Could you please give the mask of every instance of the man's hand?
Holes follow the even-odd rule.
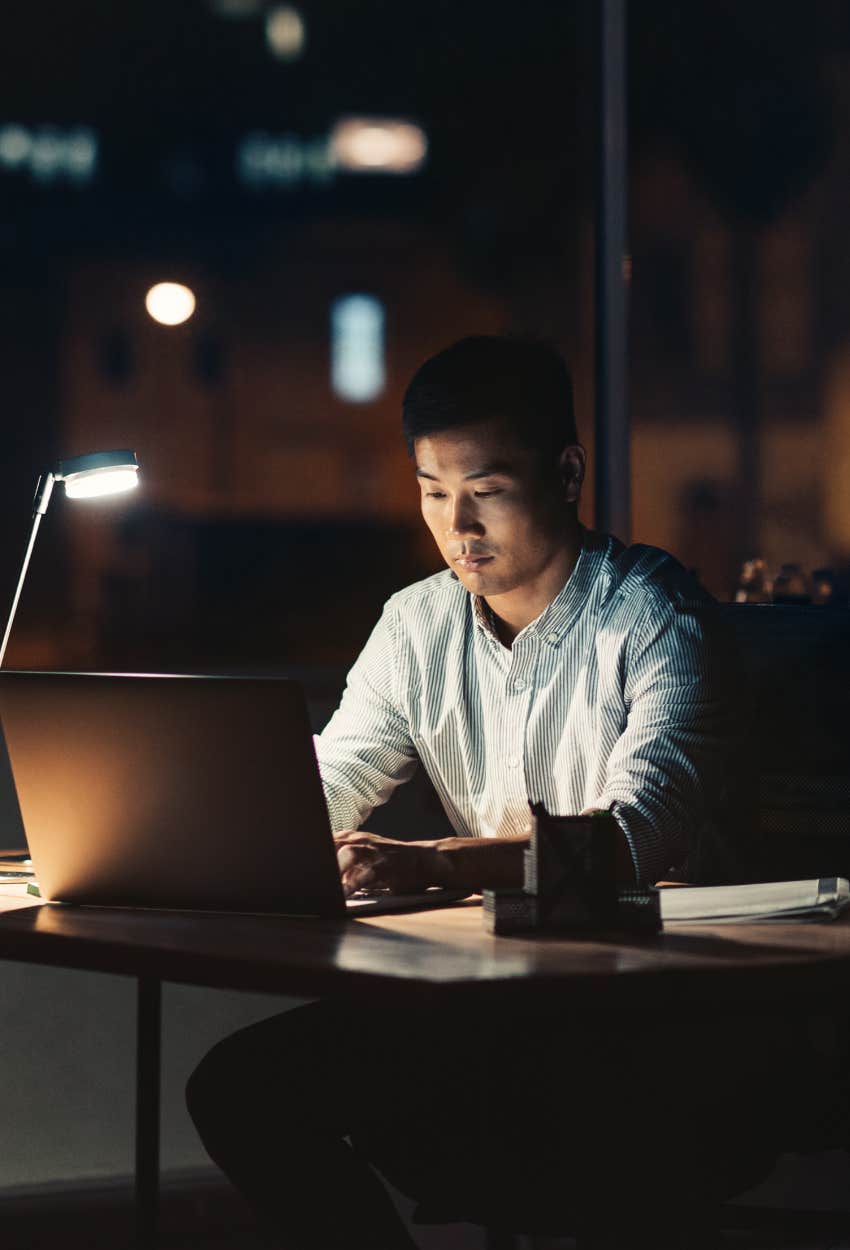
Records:
[[[523,852],[530,842],[527,834],[500,838],[465,838],[451,837],[428,841],[404,842],[365,832],[344,831],[334,835],[342,883],[347,897],[359,889],[386,888],[396,893],[415,893],[435,885],[476,892],[485,887],[520,887],[523,880]]]
[[[434,885],[444,884],[445,866],[435,841],[418,841],[408,842],[387,838],[364,831],[344,831],[334,835],[341,878],[346,898],[359,889],[388,889],[394,893],[416,893]]]

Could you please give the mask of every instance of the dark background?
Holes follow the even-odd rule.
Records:
[[[11,595],[26,535],[34,480],[58,458],[104,447],[133,446],[143,467],[143,489],[123,501],[73,505],[57,492],[40,537],[8,655],[11,666],[181,668],[348,664],[390,592],[439,566],[417,514],[414,484],[399,433],[400,395],[421,359],[467,332],[540,334],[558,344],[574,371],[580,433],[592,452],[595,79],[595,4],[575,2],[308,0],[296,4],[307,35],[301,56],[283,61],[270,50],[265,27],[276,5],[258,0],[153,0],[66,4],[53,0],[4,13],[0,55],[0,361],[1,401],[0,582]],[[850,8],[839,0],[786,3],[638,2],[629,8],[632,487],[633,539],[669,548],[721,597],[730,597],[743,559],[845,569],[850,555],[850,262],[846,245],[850,184]],[[239,173],[242,144],[258,135],[319,156],[336,121],[349,115],[408,118],[428,135],[428,161],[408,176],[323,169],[307,160],[286,179],[250,185]],[[370,402],[347,402],[332,389],[330,311],[335,298],[365,291],[383,305],[385,386]],[[188,284],[198,297],[194,317],[171,329],[152,322],[143,305],[146,289],[164,279]],[[51,151],[82,128],[97,144],[91,176],[69,176]],[[21,127],[33,146],[26,160],[9,151],[9,127]],[[593,524],[593,497],[586,496],[582,519]]]

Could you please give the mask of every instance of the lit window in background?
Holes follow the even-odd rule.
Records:
[[[265,26],[266,42],[271,53],[280,61],[294,61],[303,54],[306,40],[306,32],[304,20],[298,10],[289,5],[275,5],[266,13]]]
[[[414,174],[421,169],[427,156],[428,144],[424,131],[413,123],[387,119],[349,119],[337,122],[329,137],[306,138],[294,133],[272,134],[261,131],[248,132],[238,143],[235,160],[237,178],[245,185],[258,190],[266,188],[286,190],[309,184],[320,186],[330,184],[337,173],[382,173],[399,175]]]
[[[331,378],[334,391],[343,399],[353,402],[370,402],[381,394],[385,385],[385,316],[383,303],[374,296],[366,294],[351,294],[335,299],[331,309]]]
[[[145,297],[145,307],[151,318],[161,324],[171,326],[180,324],[191,318],[196,306],[196,299],[191,289],[181,284],[169,282],[162,282],[151,287]]]
[[[422,128],[412,122],[388,118],[350,117],[339,120],[333,128],[330,138],[331,150],[336,166],[351,172],[383,172],[395,174],[408,174],[417,172],[423,166],[428,150],[428,140]]]
[[[13,124],[7,124],[0,129],[0,161],[6,168],[18,168],[28,161],[32,146],[32,137],[29,130],[19,125]]]
[[[16,123],[0,125],[0,171],[28,173],[35,181],[44,183],[60,180],[82,183],[90,181],[96,171],[98,152],[98,140],[94,131],[87,127],[78,127],[68,130],[51,126],[29,127]]]
[[[264,132],[250,132],[240,141],[236,155],[237,174],[241,182],[253,188],[260,189],[264,187],[289,188],[305,183],[324,185],[333,179],[333,165],[328,141],[322,138],[305,139],[295,134],[271,135]]]

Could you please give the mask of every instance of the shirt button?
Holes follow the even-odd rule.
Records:
[[[516,756],[512,756],[507,759],[507,764],[509,768],[513,769],[518,767],[520,762],[519,758]]]
[[[551,633],[546,636],[546,641],[553,645],[557,644],[559,641],[559,635],[555,633]]]
[[[525,689],[527,683],[522,679],[516,679],[513,684],[513,688],[517,691],[521,691]]]

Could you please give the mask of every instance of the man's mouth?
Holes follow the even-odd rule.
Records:
[[[493,560],[493,556],[485,555],[480,555],[467,554],[456,557],[455,562],[459,567],[468,572],[474,572],[479,570]]]

